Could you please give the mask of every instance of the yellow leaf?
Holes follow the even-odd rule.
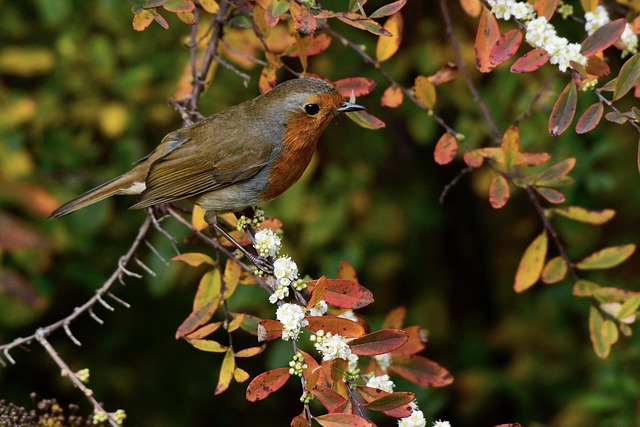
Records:
[[[199,2],[203,9],[209,13],[214,14],[218,12],[219,8],[219,7],[218,3],[214,0],[200,0]]]
[[[376,56],[379,62],[385,61],[392,57],[397,51],[400,45],[402,37],[403,21],[402,16],[400,12],[396,12],[388,18],[383,27],[385,29],[391,33],[391,37],[379,36],[376,49]]]
[[[606,223],[615,216],[616,212],[612,209],[596,210],[588,210],[582,207],[576,206],[571,206],[567,207],[554,208],[553,212],[570,219],[585,223],[598,225]]]
[[[235,371],[235,360],[232,349],[228,349],[224,356],[222,364],[220,370],[220,375],[218,383],[215,390],[215,395],[221,394],[228,388]]]
[[[51,50],[41,47],[26,47],[10,46],[0,50],[0,73],[14,75],[24,77],[32,77],[46,74],[50,72],[55,65],[55,56]]]
[[[180,261],[184,262],[193,267],[197,267],[204,263],[214,266],[215,264],[212,258],[205,254],[195,252],[197,253],[184,253],[174,257],[170,260],[174,261]]]
[[[219,274],[216,269],[209,271],[203,275],[200,281],[193,304],[193,310],[194,312],[211,304],[220,298],[221,282]],[[214,312],[218,305],[217,301],[211,308],[212,312]]]
[[[466,14],[472,17],[478,17],[481,11],[481,5],[480,0],[460,0],[461,7],[462,7]]]
[[[510,126],[505,133],[503,137],[501,146],[505,164],[507,171],[510,171],[516,162],[520,153],[519,132],[517,126]]]
[[[238,263],[228,258],[225,268],[224,278],[225,282],[224,281],[225,288],[223,296],[225,300],[231,297],[237,287],[241,273],[240,267]]]
[[[623,245],[605,248],[588,256],[576,264],[576,267],[583,270],[598,269],[607,269],[619,265],[631,256],[635,250],[636,246],[635,244],[626,244],[628,245]]]
[[[189,343],[196,348],[203,351],[210,352],[220,353],[228,351],[228,347],[223,345],[216,341],[203,339],[195,339],[193,340],[188,340]]]
[[[236,367],[234,373],[234,378],[236,382],[241,383],[247,381],[250,377],[250,375],[245,370]]]
[[[129,121],[129,113],[126,107],[121,103],[110,103],[100,109],[98,117],[99,125],[102,132],[107,138],[115,138],[121,135],[125,129]]]
[[[604,342],[609,345],[613,345],[617,342],[619,335],[617,326],[612,320],[608,319],[603,322],[602,329],[601,331]]]
[[[415,80],[415,93],[418,100],[429,109],[433,109],[437,98],[435,86],[433,84],[427,77],[423,76],[418,76]]]
[[[191,219],[192,224],[197,230],[201,231],[207,229],[209,226],[204,219],[204,215],[206,211],[198,205],[194,205],[192,213],[192,221]]]
[[[604,338],[603,333],[603,328],[604,320],[598,309],[596,307],[590,306],[589,325],[590,336],[594,350],[597,356],[601,358],[606,358],[610,352],[611,346]]]
[[[544,232],[536,237],[532,243],[526,249],[520,261],[515,279],[514,288],[515,292],[522,292],[534,285],[539,278],[542,271],[546,255],[548,243],[548,238],[546,232]]]
[[[594,292],[601,288],[599,284],[592,282],[584,280],[579,280],[574,284],[572,292],[574,296],[581,297],[590,297],[594,295]]]

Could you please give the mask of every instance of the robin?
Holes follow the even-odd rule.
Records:
[[[129,209],[140,209],[185,199],[190,200],[204,209],[206,222],[215,229],[217,212],[238,212],[250,207],[262,204],[279,196],[298,180],[310,162],[320,136],[334,117],[340,113],[365,110],[363,106],[345,101],[332,85],[318,78],[301,78],[283,82],[267,93],[206,118],[190,126],[169,133],[152,152],[136,163],[135,167],[126,173],[80,195],[54,211],[49,218],[58,218],[113,195],[139,195],[138,201]]]

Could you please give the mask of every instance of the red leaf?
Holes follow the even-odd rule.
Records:
[[[311,392],[322,404],[326,408],[329,413],[338,412],[342,410],[347,404],[347,400],[335,391],[325,386],[318,384]]]
[[[477,149],[477,150],[468,151],[463,155],[463,159],[466,164],[471,167],[478,168],[483,164],[484,158],[481,151]]]
[[[246,392],[246,399],[252,402],[261,400],[265,398],[270,394],[276,391],[284,385],[290,377],[289,368],[278,368],[263,373],[255,377],[248,386]]]
[[[438,164],[443,165],[450,163],[454,159],[458,149],[457,139],[453,135],[446,131],[440,138],[437,143],[434,152],[434,159]]]
[[[372,293],[363,286],[354,281],[333,279],[325,279],[327,282],[327,291],[324,298],[327,303],[339,308],[354,309],[358,309],[368,305],[374,301]],[[312,292],[318,281],[314,280],[307,282],[307,289]]]
[[[346,261],[340,261],[338,268],[337,277],[335,278],[339,279],[348,280],[356,282],[358,281],[357,274],[354,268],[351,264]]]
[[[309,354],[301,350],[297,350],[304,358],[305,363],[308,365],[308,369],[303,370],[303,376],[307,382],[306,386],[308,390],[315,388],[315,382],[324,383],[324,374],[317,361]]]
[[[375,425],[369,421],[356,415],[344,413],[332,413],[319,416],[314,418],[321,426],[326,427],[375,427]]]
[[[313,34],[317,27],[317,21],[315,16],[311,13],[309,9],[296,2],[289,2],[289,10],[294,20],[294,29],[295,29],[305,34]]]
[[[385,318],[384,323],[383,321],[382,329],[399,329],[403,327],[404,321],[406,317],[407,310],[404,306],[400,306],[390,311]]]
[[[309,322],[306,328],[315,332],[322,330],[343,336],[349,338],[361,337],[365,332],[363,327],[359,323],[343,318],[332,316],[307,316],[305,319]]]
[[[392,352],[400,347],[408,341],[408,335],[405,331],[393,329],[385,329],[370,333],[350,341],[349,346],[352,352],[353,353],[360,356],[372,356]]]
[[[411,408],[409,404],[411,402],[415,399],[414,393],[408,392],[394,392],[367,403],[363,406],[370,410],[381,412],[387,412],[403,406],[407,406]]]
[[[345,97],[350,97],[352,92],[357,96],[361,96],[366,95],[372,92],[376,88],[376,83],[371,79],[363,77],[353,77],[351,78],[347,78],[336,81],[334,84],[336,88],[341,95]]]
[[[421,352],[425,347],[426,338],[422,328],[415,325],[404,328],[403,331],[407,333],[408,339],[406,343],[392,352],[392,357],[399,356],[409,356]]]
[[[494,209],[498,209],[504,206],[507,202],[510,196],[509,188],[508,183],[505,177],[499,174],[495,174],[490,183],[489,200],[491,205]]]
[[[522,41],[522,32],[518,29],[512,29],[501,36],[491,50],[489,57],[490,62],[495,66],[503,63],[510,59],[517,51]]]
[[[258,341],[260,342],[271,341],[280,338],[282,335],[283,325],[279,321],[271,319],[265,319],[260,321],[258,325]]]
[[[390,370],[410,381],[421,386],[430,387],[439,387],[447,385],[453,382],[453,378],[449,372],[443,367],[436,363],[422,356],[415,355],[411,356],[406,356],[394,357],[391,365]]]
[[[298,50],[300,46],[306,55],[307,56],[311,56],[316,55],[326,50],[330,46],[332,39],[328,34],[324,33],[306,36],[301,39],[299,43],[294,43],[282,53],[284,56],[295,57],[299,56]]]
[[[523,73],[535,71],[541,67],[549,61],[550,57],[549,53],[545,50],[541,48],[537,48],[532,50],[525,54],[517,60],[512,65],[510,69],[511,73]]]
[[[596,102],[586,109],[578,121],[575,129],[577,134],[583,134],[588,132],[592,130],[597,126],[601,119],[604,111],[604,107],[600,102]]]
[[[392,34],[390,33],[376,22],[369,18],[361,15],[357,13],[345,12],[337,12],[334,16],[343,22],[356,28],[365,30],[370,32],[373,34],[381,36],[392,36]]]
[[[307,308],[311,308],[318,304],[324,297],[327,291],[326,287],[327,279],[323,276],[318,280],[317,284],[312,291],[308,301]]]
[[[487,73],[493,70],[496,66],[491,62],[490,55],[492,50],[500,36],[498,24],[494,15],[485,7],[483,6],[475,41],[476,63],[478,70],[484,73]]]
[[[540,187],[535,189],[541,196],[551,203],[557,204],[565,202],[565,196],[560,192],[556,190],[551,188]]]
[[[358,392],[365,402],[370,403],[382,398],[392,394],[385,391],[370,387],[364,386],[358,386],[357,389]],[[395,418],[404,418],[410,416],[413,410],[409,404],[405,405],[388,410],[382,412],[386,415]]]
[[[385,90],[382,96],[381,101],[381,105],[392,108],[397,108],[402,104],[403,100],[403,93],[399,86],[392,85]]]
[[[434,86],[437,86],[443,84],[452,80],[458,75],[459,69],[455,63],[449,62],[434,74],[428,77],[428,78]]]
[[[557,136],[563,133],[570,125],[575,115],[577,102],[577,89],[574,80],[572,79],[565,88],[558,98],[552,110],[549,120],[549,132],[551,136]]]
[[[588,58],[588,62],[586,68],[586,72],[591,75],[597,76],[598,77],[602,77],[606,76],[610,74],[611,70],[609,66],[603,59],[596,55],[593,55]]]
[[[615,43],[620,37],[624,31],[626,26],[626,22],[624,18],[621,18],[608,23],[599,28],[582,42],[581,47],[581,54],[588,57],[604,50]]]

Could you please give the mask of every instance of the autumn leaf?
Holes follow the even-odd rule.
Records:
[[[403,101],[403,93],[400,87],[396,85],[392,85],[387,88],[384,92],[381,99],[381,105],[386,107],[395,108],[399,107]]]
[[[608,356],[612,345],[608,343],[603,335],[603,330],[604,320],[601,314],[596,307],[591,306],[589,316],[589,328],[590,336],[594,350],[597,356],[604,359]]]
[[[409,356],[418,353],[425,349],[426,337],[426,332],[421,326],[416,325],[403,328],[402,330],[407,333],[408,339],[403,345],[391,352],[393,357],[398,356]]]
[[[372,404],[377,401],[397,393],[389,393],[385,391],[374,388],[360,385],[356,389],[361,398],[368,404]],[[410,404],[402,404],[393,408],[384,410],[382,411],[385,415],[396,418],[405,418],[410,416],[413,410]],[[403,400],[410,397],[404,393],[408,392],[399,392],[398,397]],[[383,400],[378,403],[386,402]],[[413,393],[409,393],[409,395],[413,395]],[[395,400],[397,398],[391,398]]]
[[[392,352],[400,347],[408,341],[408,335],[405,331],[393,329],[385,329],[373,332],[352,340],[348,343],[352,353],[361,356],[373,356]]]
[[[551,56],[547,51],[541,48],[537,48],[532,50],[525,54],[513,63],[510,69],[511,73],[521,73],[532,72],[538,69],[548,62]]]
[[[386,125],[383,121],[369,113],[365,111],[355,111],[347,113],[347,117],[360,126],[366,129],[370,129],[372,130],[384,128]]]
[[[358,280],[357,274],[355,268],[348,262],[343,260],[339,262],[337,275],[336,277],[337,279],[346,280],[357,282]]]
[[[519,131],[516,126],[510,126],[504,134],[501,142],[501,146],[505,167],[509,172],[515,164],[517,164],[520,152]]]
[[[627,244],[618,246],[610,247],[600,250],[588,256],[576,264],[576,267],[583,270],[600,269],[605,269],[617,266],[626,260],[635,252],[636,246],[635,244]]]
[[[604,110],[602,103],[596,102],[586,109],[579,119],[576,125],[576,133],[581,134],[587,133],[595,128],[601,120]]]
[[[514,289],[517,292],[522,292],[528,289],[538,281],[543,268],[547,250],[548,239],[545,231],[542,234],[538,235],[525,251],[521,259],[515,276]]]
[[[640,52],[634,55],[623,64],[616,80],[614,90],[613,100],[621,99],[625,94],[640,82]]]
[[[612,209],[594,210],[590,210],[577,206],[569,206],[567,207],[562,207],[554,208],[553,212],[570,219],[589,224],[600,225],[605,223],[612,219],[615,215],[616,211]]]
[[[408,0],[398,0],[391,3],[385,5],[381,7],[369,15],[370,18],[379,18],[392,15],[397,14],[400,9],[404,7],[407,1]]]
[[[382,329],[399,329],[403,327],[404,321],[406,317],[407,311],[406,307],[401,306],[391,310],[386,316],[384,322],[383,320]]]
[[[535,191],[543,197],[543,198],[551,203],[558,204],[563,203],[566,199],[564,195],[560,192],[554,189],[550,188],[540,187],[535,187]]]
[[[517,51],[522,41],[522,32],[518,29],[512,29],[499,37],[496,43],[491,50],[489,56],[489,61],[494,67],[503,63],[513,57]]]
[[[322,330],[343,336],[343,337],[352,338],[364,336],[365,331],[362,325],[351,320],[339,317],[324,315],[326,316],[308,316],[304,318],[309,322],[306,328],[315,332]]]
[[[355,415],[346,413],[331,413],[315,417],[314,420],[318,422],[321,426],[326,427],[375,427],[375,425],[369,421],[365,419]]]
[[[317,27],[317,21],[316,17],[312,14],[308,8],[299,3],[294,1],[295,2],[288,2],[289,6],[289,11],[294,21],[294,29],[295,29],[305,34],[313,34]]]
[[[463,9],[465,13],[471,17],[476,17],[480,15],[482,7],[480,0],[460,0],[460,4]]]
[[[348,280],[332,279],[326,279],[326,285],[327,289],[324,298],[327,303],[339,308],[352,309],[359,309],[373,302],[373,294],[363,286],[356,282]],[[313,280],[307,282],[307,289],[312,292],[318,281]]]
[[[478,70],[484,73],[491,72],[495,67],[490,58],[491,52],[500,37],[499,27],[495,17],[487,8],[483,6],[475,41],[476,63]]]
[[[440,69],[434,74],[428,77],[431,82],[435,86],[441,85],[454,79],[458,75],[459,71],[458,66],[454,63],[448,62]]]
[[[287,381],[290,377],[289,368],[277,368],[263,373],[255,377],[248,386],[246,392],[246,397],[248,401],[255,402],[266,398],[267,396],[281,388]]]
[[[620,37],[624,31],[626,26],[626,21],[623,17],[614,21],[608,23],[600,27],[584,40],[581,44],[581,54],[587,58],[604,50],[615,43]]]
[[[235,368],[235,360],[233,351],[230,347],[226,352],[221,365],[220,372],[219,380],[214,393],[216,395],[223,393],[229,386],[234,374]]]
[[[416,98],[428,109],[433,109],[437,99],[436,95],[436,91],[435,87],[427,77],[423,76],[418,76],[415,80],[415,90]]]
[[[550,21],[553,15],[557,8],[558,4],[558,0],[534,0],[534,9],[537,15],[545,17],[547,21]]]
[[[551,136],[557,136],[563,133],[570,125],[575,115],[577,102],[577,89],[574,81],[572,78],[558,98],[552,110],[549,120],[549,132]]]
[[[443,165],[450,163],[454,159],[458,149],[457,139],[453,135],[446,131],[440,138],[436,144],[434,152],[434,159],[438,164]]]
[[[400,12],[396,12],[388,18],[383,27],[386,30],[392,35],[389,37],[379,36],[376,49],[376,57],[380,63],[381,62],[388,60],[398,51],[402,39],[403,21],[402,15]]]
[[[564,279],[568,271],[567,265],[564,259],[560,256],[556,256],[550,260],[546,263],[541,274],[541,279],[543,283],[548,284],[552,284],[557,283]]]
[[[372,92],[376,87],[376,83],[371,79],[363,77],[352,77],[350,78],[345,78],[334,82],[334,86],[343,97],[349,97],[353,94],[356,96],[361,96],[366,95]]]
[[[491,205],[494,209],[498,209],[505,206],[510,196],[509,188],[508,183],[505,177],[501,174],[495,173],[490,183],[489,194],[489,200]]]
[[[208,352],[220,353],[225,352],[229,349],[228,346],[223,345],[216,341],[203,339],[189,339],[188,342],[194,347],[198,349],[203,351]]]
[[[408,392],[394,392],[367,403],[363,406],[367,409],[380,412],[384,412],[392,410],[402,406],[407,405],[415,399],[414,393]]]
[[[418,385],[426,387],[439,387],[448,385],[452,383],[454,379],[446,369],[435,362],[428,359],[422,356],[416,355],[410,356],[398,356],[393,358],[393,362],[389,368],[393,372],[410,381]]]
[[[282,336],[283,326],[279,321],[271,319],[265,319],[259,322],[257,330],[258,342],[262,342],[271,341],[279,338]]]
[[[171,260],[175,262],[179,261],[184,262],[193,267],[197,267],[203,264],[203,263],[214,266],[216,265],[212,258],[202,253],[184,253],[179,255],[172,258]]]
[[[365,17],[357,13],[347,12],[338,12],[334,14],[338,19],[347,24],[359,29],[365,30],[379,36],[391,37],[393,35],[390,33],[379,24],[375,21],[367,17]]]
[[[347,403],[347,400],[335,391],[323,385],[319,384],[310,391],[321,403],[327,410],[330,413],[341,411]]]

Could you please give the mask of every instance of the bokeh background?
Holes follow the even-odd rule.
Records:
[[[551,286],[539,285],[519,296],[512,291],[513,278],[520,256],[542,226],[526,196],[517,190],[505,209],[493,210],[486,199],[490,175],[481,170],[462,178],[439,204],[440,192],[466,166],[459,160],[445,167],[435,165],[432,152],[442,131],[426,113],[407,102],[398,109],[382,108],[379,101],[387,83],[355,54],[335,41],[329,50],[311,60],[310,71],[335,80],[353,76],[369,76],[380,85],[371,95],[357,99],[388,125],[380,131],[364,130],[344,117],[328,129],[321,141],[316,158],[299,184],[265,208],[267,215],[283,220],[285,249],[309,276],[335,276],[339,260],[347,260],[356,267],[361,283],[372,290],[377,301],[362,312],[375,327],[388,310],[404,304],[409,309],[408,324],[420,324],[430,332],[426,355],[449,369],[456,379],[449,388],[421,390],[398,380],[398,389],[415,391],[428,420],[447,419],[455,426],[486,426],[518,420],[527,426],[640,426],[640,339],[623,337],[605,361],[592,353],[587,324],[589,302],[573,298],[569,281]],[[188,26],[169,16],[169,31],[153,24],[143,33],[132,30],[130,4],[124,0],[0,0],[0,342],[6,342],[67,315],[73,308],[85,301],[113,270],[144,219],[144,213],[126,209],[133,199],[119,198],[105,201],[60,220],[47,221],[47,214],[60,203],[124,171],[157,144],[166,133],[181,126],[180,116],[167,104],[188,61]],[[158,273],[116,288],[117,295],[133,305],[113,312],[97,309],[106,323],[102,327],[87,317],[73,324],[73,332],[84,344],[77,348],[61,333],[50,337],[53,344],[74,369],[91,368],[91,386],[108,408],[125,408],[130,426],[286,425],[299,412],[297,383],[255,405],[244,401],[244,385],[233,384],[224,395],[213,397],[220,355],[201,352],[173,339],[176,328],[188,313],[201,270],[163,262],[146,250],[139,256]],[[506,65],[486,77],[474,71],[473,42],[478,21],[464,15],[456,1],[450,7],[463,55],[482,96],[503,130],[525,111],[542,86],[551,82],[548,90],[519,125],[523,150],[550,152],[557,161],[576,156],[575,184],[565,190],[569,204],[617,210],[617,218],[600,228],[554,219],[572,259],[577,260],[603,246],[640,241],[640,179],[635,162],[638,136],[631,128],[606,123],[583,137],[570,130],[554,140],[546,132],[549,110],[568,79],[548,67],[527,75],[511,75]],[[409,88],[417,75],[431,75],[454,57],[435,1],[409,1],[404,10],[405,26],[401,50],[383,66],[398,81]],[[31,407],[30,393],[86,405],[40,347],[12,351],[18,365],[0,369],[0,398]],[[475,147],[489,144],[488,128],[461,77],[438,88],[437,112]],[[252,78],[247,89],[234,73],[220,67],[199,105],[206,115],[255,96],[260,67],[242,67]],[[589,274],[589,280],[639,291],[638,254],[622,266],[609,272]],[[258,288],[245,288],[232,300],[232,309],[271,318],[273,309]],[[240,365],[254,375],[290,360],[290,347],[274,344],[267,352]],[[376,38],[333,21],[333,28],[373,52]],[[174,255],[169,242],[157,232],[149,239],[167,259]],[[578,25],[558,23],[574,41],[584,37]],[[167,220],[164,227],[182,241],[185,231]],[[596,100],[591,94],[580,94],[579,113]],[[366,10],[374,10],[386,2],[370,0]],[[342,2],[326,1],[326,8],[339,8]],[[181,246],[183,252],[205,248]],[[394,425],[381,419],[378,425]]]

